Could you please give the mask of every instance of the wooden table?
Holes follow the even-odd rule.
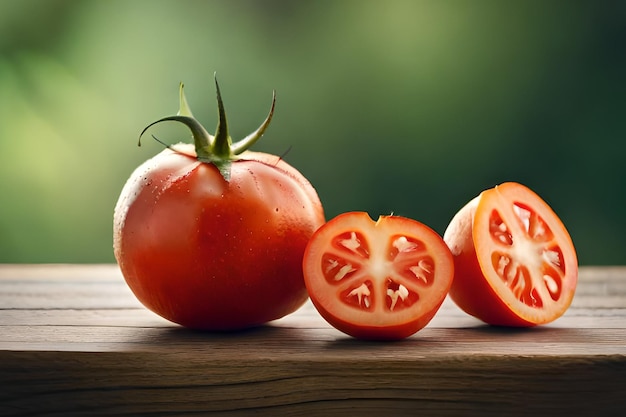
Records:
[[[458,416],[475,415],[626,415],[626,267],[581,267],[579,288],[572,306],[564,316],[552,324],[532,329],[505,329],[486,326],[468,316],[447,300],[429,326],[402,342],[372,343],[351,339],[327,325],[309,303],[290,316],[260,328],[232,334],[213,334],[190,331],[165,321],[142,307],[129,291],[116,265],[0,265],[0,416],[147,415],[251,415],[343,415],[347,416],[444,415]]]

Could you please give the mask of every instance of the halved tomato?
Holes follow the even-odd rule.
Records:
[[[315,231],[306,248],[303,264],[305,283],[312,302],[322,316],[337,329],[356,338],[367,339],[400,339],[410,336],[428,324],[441,305],[447,294],[454,276],[452,255],[442,238],[434,231],[418,221],[398,216],[382,216],[375,222],[365,212],[350,212],[339,215]]]
[[[548,323],[563,315],[572,302],[577,282],[578,268],[576,252],[569,234],[559,218],[545,201],[528,188],[520,184],[509,182],[485,191],[464,206],[453,218],[444,234],[444,239],[451,250],[455,260],[455,276],[450,292],[451,299],[463,310],[489,324],[496,325],[525,327]]]

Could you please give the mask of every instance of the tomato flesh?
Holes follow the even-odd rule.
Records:
[[[575,249],[566,228],[547,203],[527,187],[517,183],[505,183],[484,192],[471,201],[456,214],[444,234],[444,239],[449,246],[455,259],[455,277],[450,292],[451,299],[465,311],[489,324],[509,326],[531,326],[548,323],[560,317],[571,304],[577,283],[578,267]]]
[[[425,326],[432,318],[445,298],[453,278],[453,263],[451,254],[440,236],[434,231],[417,221],[397,216],[381,216],[375,223],[366,212],[350,212],[337,216],[315,232],[306,249],[303,265],[305,281],[311,300],[322,316],[332,325],[346,334],[363,339],[401,339],[409,336]]]

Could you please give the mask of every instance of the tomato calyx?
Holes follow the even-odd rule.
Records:
[[[199,161],[215,165],[226,181],[230,181],[230,167],[232,162],[240,159],[240,155],[260,139],[269,125],[274,113],[276,97],[275,90],[273,94],[271,107],[267,117],[257,129],[242,139],[234,143],[229,133],[227,119],[216,75],[214,76],[216,89],[218,109],[218,120],[215,135],[211,135],[193,115],[184,94],[184,85],[181,81],[179,88],[179,112],[175,115],[165,117],[151,123],[143,129],[139,136],[138,146],[141,146],[141,138],[149,128],[159,123],[167,121],[174,121],[182,123],[191,131],[195,147],[196,157]],[[173,151],[177,152],[176,146],[164,145]]]

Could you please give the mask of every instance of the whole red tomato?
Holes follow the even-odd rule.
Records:
[[[520,184],[509,182],[485,191],[465,205],[453,218],[444,234],[444,239],[450,248],[455,261],[455,275],[450,291],[451,299],[464,311],[490,324],[497,325],[527,327],[551,322],[561,316],[571,304],[577,283],[578,269],[576,252],[569,234],[559,218],[544,200],[528,188]]]
[[[311,234],[325,222],[322,205],[313,187],[299,172],[277,156],[245,150],[263,134],[272,117],[274,101],[269,115],[259,129],[241,141],[233,143],[228,133],[221,96],[216,82],[219,113],[219,122],[215,136],[209,135],[191,113],[184,96],[182,83],[180,89],[180,110],[178,115],[161,119],[143,129],[166,120],[182,122],[191,129],[195,144],[172,145],[136,169],[123,188],[114,212],[114,253],[126,282],[139,300],[150,310],[171,321],[190,328],[213,330],[234,330],[261,324],[284,316],[298,309],[308,299],[301,266],[305,248]]]

